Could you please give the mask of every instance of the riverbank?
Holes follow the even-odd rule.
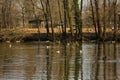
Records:
[[[10,41],[12,42],[21,41],[25,42],[23,41],[38,41],[40,39],[41,41],[52,40],[52,36],[51,32],[52,33],[51,29],[49,29],[50,33],[47,37],[47,33],[45,28],[40,28],[40,34],[38,34],[38,29],[36,28],[16,28],[12,29],[1,29],[0,32],[0,41]],[[97,36],[96,38],[95,32],[93,28],[84,28],[82,29],[83,33],[83,40],[85,41],[92,40],[96,40]],[[61,36],[62,29],[60,28],[54,28],[55,38],[55,40],[61,40],[62,38],[62,34]],[[106,36],[105,40],[108,41],[113,40],[113,30],[108,28],[107,30],[106,28]],[[71,41],[75,40],[75,36],[71,36],[70,32],[70,28],[67,28],[66,31],[67,33],[66,38],[67,40],[71,40]],[[118,30],[117,33],[117,40],[120,41],[120,30]]]

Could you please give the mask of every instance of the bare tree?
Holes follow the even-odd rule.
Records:
[[[61,10],[62,12],[61,7],[60,0],[58,0],[58,9],[60,22],[60,26],[62,27],[62,34],[63,32],[63,25],[62,22],[63,24],[62,15]]]
[[[25,11],[24,0],[22,1],[18,0],[20,1],[18,2],[21,9],[22,17],[22,24],[24,28],[25,26]]]
[[[105,39],[106,35],[105,36],[106,28],[106,0],[104,0],[103,3],[103,10],[104,8],[103,13],[103,39]]]
[[[92,19],[95,30],[96,36],[98,36],[98,32],[96,24],[95,13],[94,11],[93,0],[90,0],[91,9],[92,15]]]
[[[100,18],[99,9],[99,1],[98,0],[94,0],[95,7],[96,15],[96,19],[98,30],[98,38],[99,40],[102,39],[102,30],[100,22]]]
[[[116,14],[117,8],[117,0],[114,0],[113,3],[113,7],[114,19],[114,36],[113,34],[114,38],[113,36],[114,40],[116,40],[117,27],[117,22],[116,18],[117,12]]]
[[[46,4],[48,8],[50,20],[51,21],[51,25],[52,35],[52,40],[54,41],[55,38],[54,35],[53,22],[52,14],[51,9],[51,8],[49,0],[47,0],[47,3]]]
[[[80,10],[79,7],[78,0],[73,0],[74,5],[75,19],[76,33],[77,38],[81,38],[79,39],[82,40],[82,10],[83,4],[83,0],[80,1]]]

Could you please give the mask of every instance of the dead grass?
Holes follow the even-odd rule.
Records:
[[[0,32],[1,35],[11,35],[9,34],[13,35],[12,34],[16,35],[20,35],[24,36],[36,33],[38,33],[38,28],[16,28],[12,29],[2,29]],[[95,33],[95,32],[94,28],[82,28],[82,32],[85,33]],[[54,28],[54,33],[61,33],[62,31],[62,29],[58,27],[59,28]],[[47,33],[46,28],[39,28],[41,34],[42,33]],[[112,34],[113,30],[109,28],[108,28],[107,27],[106,32],[111,32]],[[70,28],[66,28],[66,32],[69,33],[70,33]],[[51,34],[52,32],[51,28],[50,27],[49,30]],[[120,33],[120,30],[117,30],[118,33]],[[74,29],[74,31],[75,31],[75,30]]]
[[[27,33],[37,33],[38,31],[38,29],[36,28],[23,28],[23,32],[24,31]],[[86,32],[93,33],[95,32],[94,28],[83,28],[82,31],[84,33],[88,33]],[[57,33],[61,33],[62,31],[62,29],[60,28],[54,28],[54,32]],[[46,33],[46,31],[47,33],[46,28],[40,28],[40,33]],[[113,32],[112,29],[108,28],[107,27],[106,32]],[[66,32],[69,33],[70,32],[70,28],[66,28]],[[52,32],[51,28],[49,28],[50,34]],[[75,30],[74,29],[74,31],[75,31]]]

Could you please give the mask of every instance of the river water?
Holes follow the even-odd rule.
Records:
[[[48,42],[32,42],[28,43],[0,43],[0,80],[120,80],[120,45],[119,43],[115,44],[109,43],[98,43],[100,44],[94,43],[82,43],[82,45],[76,42],[74,43],[69,43],[63,44],[58,42],[54,43]]]

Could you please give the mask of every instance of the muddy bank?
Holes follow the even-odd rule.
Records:
[[[40,35],[36,33],[32,34],[28,34],[26,35],[18,34],[14,34],[4,35],[0,35],[0,41],[4,41],[2,42],[9,41],[14,42],[18,41],[22,42],[33,41],[40,41],[38,40],[43,41],[49,41],[47,40],[52,41],[53,37],[52,39],[52,34],[49,34],[48,37],[46,33],[44,33],[40,34]],[[96,33],[83,33],[83,41],[86,41],[97,40],[97,38],[95,34]],[[66,40],[69,41],[76,41],[80,39],[76,39],[76,37],[75,36],[71,36],[71,34],[67,34],[66,36]],[[113,41],[114,39],[113,38],[113,34],[111,33],[107,33],[106,36],[105,41]],[[56,40],[59,41],[57,40],[62,41],[64,39],[61,34],[55,34],[55,40]],[[120,41],[120,34],[117,34],[117,41]]]
[[[18,41],[22,42],[35,41],[40,41],[38,40],[43,41],[53,41],[53,38],[51,32],[48,36],[47,33],[39,33],[41,34],[36,33],[26,34],[22,34],[18,33],[20,34],[13,33],[11,34],[4,34],[0,35],[0,41],[4,42],[7,41],[14,42]],[[66,36],[64,36],[61,34],[55,33],[54,36],[55,36],[54,39],[56,41],[65,41],[63,40],[70,41],[77,41],[78,39],[77,40],[75,36],[71,36],[71,34],[69,33],[66,34]]]
[[[47,33],[46,34],[45,29],[41,29],[41,33],[39,34],[37,33],[37,29],[33,29],[29,28],[31,29],[21,28],[17,28],[19,29],[4,29],[1,31],[0,32],[0,39],[1,43],[3,40],[3,42],[8,41],[14,42],[18,41],[22,42],[31,41],[39,41],[37,40],[44,41],[49,41],[47,40],[51,41],[53,40],[51,32],[48,36]],[[59,29],[56,29],[55,36],[54,40],[58,41],[56,40],[63,41],[65,39],[68,41],[76,41],[80,39],[76,39],[76,38],[75,34],[74,36],[70,36],[72,35],[68,32],[67,31],[66,37],[63,37],[63,35],[57,31]],[[93,41],[97,40],[97,38],[94,32],[95,31],[88,32],[88,30],[83,30],[83,38],[82,36],[83,41],[88,41],[95,40]],[[114,40],[113,37],[114,37],[113,35],[113,31],[108,31],[106,34],[105,41],[112,41]],[[119,41],[120,41],[120,34],[118,31],[117,35],[117,39],[116,40]]]

